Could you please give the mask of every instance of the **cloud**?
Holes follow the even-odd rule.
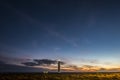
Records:
[[[101,68],[97,71],[105,71],[107,69],[103,68]]]
[[[75,65],[67,65],[61,68],[63,69],[61,70],[66,71],[76,71],[80,69],[81,68]]]
[[[13,64],[21,64],[23,62],[30,61],[30,59],[25,58],[21,58],[11,57],[3,55],[0,55],[0,61],[2,61],[6,63]]]
[[[21,63],[27,66],[34,66],[39,65],[34,62],[23,62],[25,63]]]
[[[82,68],[82,70],[87,71],[95,71],[99,69],[101,67],[89,65],[84,65],[80,68]]]
[[[96,66],[86,65],[81,66],[84,68],[92,68]]]
[[[107,68],[99,66],[86,65],[84,65],[81,67],[82,68],[78,70],[83,71],[98,72],[119,72],[120,70],[120,68]]]
[[[48,64],[46,65],[56,64],[58,62],[55,60],[43,59],[34,59],[34,61],[38,63],[39,65]]]
[[[36,68],[24,66],[21,66],[13,64],[8,64],[2,61],[0,61],[0,73],[3,72],[40,72],[45,70],[49,70],[48,69],[42,68]]]
[[[80,68],[74,65],[68,65],[70,66],[66,66],[68,67],[76,70]]]
[[[85,71],[96,72],[119,72],[120,70],[120,68],[107,68],[99,66],[86,65],[81,66],[83,67],[78,68],[80,72],[81,71]]]
[[[35,59],[35,61],[31,62],[25,62],[24,65],[26,66],[21,65],[9,64],[2,61],[0,61],[0,72],[40,72],[45,70],[52,71],[57,71],[57,65],[51,65],[56,63],[56,60],[42,59],[41,60]],[[65,71],[70,72],[70,71],[79,72],[119,72],[120,70],[120,68],[108,68],[110,69],[98,66],[86,65],[82,65],[84,66],[79,67],[75,65],[70,65],[63,63],[66,64],[61,66],[61,71]],[[47,66],[48,65],[50,66]]]
[[[67,69],[71,71],[81,72],[82,70],[82,72],[95,71],[99,69],[99,67],[97,66],[88,65],[84,65],[80,67],[79,67],[75,65],[70,65],[65,68],[69,68]]]
[[[108,69],[107,71],[114,72],[120,72],[120,68],[110,68],[112,69]]]
[[[100,69],[96,71],[101,72],[120,72],[120,68],[108,68],[110,69],[104,68],[100,68]]]
[[[33,59],[33,62],[25,62],[21,64],[24,64],[26,66],[39,66],[48,65],[49,66],[53,64],[57,64],[58,61],[56,60],[44,59]],[[61,61],[60,62],[62,65],[66,63]]]

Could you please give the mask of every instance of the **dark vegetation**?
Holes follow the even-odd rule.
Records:
[[[120,73],[116,73],[108,72],[110,73],[105,72],[103,73],[1,73],[0,76],[0,80],[120,80]]]

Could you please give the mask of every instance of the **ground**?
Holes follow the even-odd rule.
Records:
[[[107,73],[109,72],[99,73],[101,72],[97,73],[99,72],[95,73],[1,73],[0,76],[0,80],[120,80],[120,73],[115,73],[111,72]]]

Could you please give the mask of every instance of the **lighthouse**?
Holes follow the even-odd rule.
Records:
[[[58,73],[60,73],[60,60],[58,60]]]

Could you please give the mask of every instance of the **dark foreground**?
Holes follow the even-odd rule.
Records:
[[[1,73],[0,76],[0,80],[120,80],[120,73]]]

